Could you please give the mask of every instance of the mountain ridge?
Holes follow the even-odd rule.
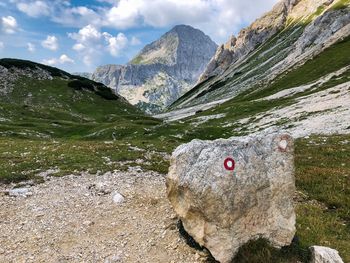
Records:
[[[276,23],[282,27],[275,32],[269,27],[262,27],[258,24],[261,19],[256,20],[251,26],[241,31],[240,36],[253,35],[244,43],[244,37],[238,37],[242,42],[233,37],[224,45],[220,46],[204,72],[194,88],[184,95],[170,107],[170,110],[176,109],[232,98],[236,96],[241,92],[253,87],[266,84],[285,72],[299,66],[350,34],[350,22],[349,1],[337,1],[315,0],[293,1],[285,0],[278,3],[272,11],[263,16],[262,21],[271,15],[273,18],[276,10],[280,10],[283,14],[282,24]]]
[[[146,111],[151,112],[155,109],[161,110],[170,104],[192,87],[215,52],[217,46],[209,37],[199,30],[189,26],[183,25],[179,25],[163,35],[161,38],[147,45],[126,65],[107,65],[97,68],[92,77],[95,80],[101,82],[115,90],[133,104],[138,105]]]

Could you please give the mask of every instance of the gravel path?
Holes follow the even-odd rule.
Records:
[[[132,262],[205,262],[205,254],[190,248],[180,236],[176,225],[177,219],[166,197],[164,176],[151,172],[140,173],[136,172],[120,172],[110,173],[100,176],[87,175],[56,178],[48,178],[43,184],[28,186],[33,195],[26,197],[15,197],[4,194],[11,186],[0,186],[0,262]],[[117,191],[125,198],[123,203],[113,203],[113,197]]]

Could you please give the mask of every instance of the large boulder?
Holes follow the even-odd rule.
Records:
[[[311,263],[343,263],[343,261],[339,255],[338,251],[327,247],[319,246],[312,246],[310,248],[312,255]]]
[[[290,245],[295,233],[295,215],[293,201],[295,190],[293,147],[293,141],[289,134],[273,132],[244,137],[236,137],[225,140],[207,141],[195,140],[176,149],[171,158],[171,164],[166,182],[168,197],[174,209],[182,221],[185,229],[200,245],[206,247],[211,252],[215,259],[223,263],[230,262],[237,252],[240,246],[251,240],[262,238],[269,240],[276,247]]]

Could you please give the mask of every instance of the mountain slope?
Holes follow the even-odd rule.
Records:
[[[350,45],[350,1],[339,0],[335,1],[302,0],[295,3],[291,8],[281,10],[288,10],[284,27],[245,55],[239,56],[237,62],[227,63],[227,67],[220,74],[220,70],[200,83],[174,103],[166,113],[155,116],[170,121],[181,120],[181,124],[191,128],[192,133],[200,134],[209,129],[214,133],[223,136],[228,136],[233,133],[244,134],[251,133],[271,127],[277,127],[289,130],[296,137],[302,137],[312,134],[319,134],[350,133],[349,115],[350,85],[350,59],[349,55]],[[231,38],[230,42],[235,46],[238,40]],[[282,1],[277,6],[290,1]],[[261,34],[265,35],[261,27]],[[218,58],[214,57],[211,63]]]
[[[151,120],[131,105],[123,98],[115,94],[106,86],[78,76],[74,76],[61,70],[28,61],[9,59],[0,59],[0,135],[4,136],[9,135],[24,137],[66,137],[77,138],[84,137],[89,138],[101,136],[112,138],[112,134],[116,138],[125,136],[132,130],[140,130],[144,128],[132,122],[142,120]]]
[[[173,104],[170,109],[178,109],[223,100],[228,100],[249,89],[255,90],[262,89],[277,78],[298,67],[336,43],[350,35],[350,22],[349,1],[339,0],[335,1],[317,0],[308,0],[294,1],[284,0],[277,4],[272,11],[256,21],[249,27],[241,31],[237,39],[233,38],[225,45],[220,47],[202,75],[197,86]],[[339,70],[336,66],[328,65],[328,70],[320,74],[310,81],[321,78],[323,74]]]
[[[169,105],[191,88],[195,83],[209,61],[214,54],[217,46],[210,38],[200,31],[189,26],[181,25],[175,27],[156,41],[148,45],[127,65],[108,65],[100,67],[94,72],[92,78],[114,89],[131,103],[149,112],[153,112],[158,111]]]

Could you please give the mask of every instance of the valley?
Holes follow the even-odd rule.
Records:
[[[4,230],[0,235],[0,262],[216,262],[208,250],[198,247],[185,231],[167,198],[165,179],[170,167],[170,158],[176,148],[193,140],[212,140],[251,135],[264,131],[284,130],[294,137],[296,231],[295,237],[290,245],[279,250],[263,240],[255,240],[241,247],[232,262],[280,263],[311,262],[310,246],[319,245],[337,249],[344,262],[350,262],[350,132],[350,9],[348,0],[329,1],[317,0],[282,0],[273,9],[219,47],[201,31],[185,25],[176,26],[159,39],[143,48],[127,65],[106,65],[98,68],[93,75],[81,74],[95,80],[71,74],[56,68],[25,60],[0,58],[0,228]],[[25,188],[25,194],[10,194],[18,189]],[[196,42],[202,42],[201,48],[196,49]]]

